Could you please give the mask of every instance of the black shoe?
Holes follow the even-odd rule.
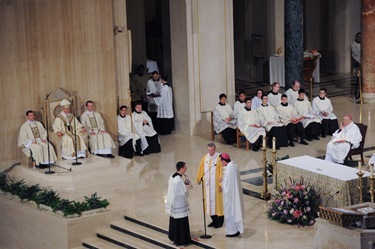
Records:
[[[312,138],[306,138],[306,140],[310,141],[314,141],[313,140]]]
[[[210,227],[214,227],[215,226],[215,222],[213,221],[207,226]]]
[[[259,150],[259,147],[254,144],[252,145],[252,149],[255,153],[256,152]]]
[[[223,226],[223,224],[217,224],[213,227],[216,229],[219,228]]]
[[[238,237],[240,234],[239,230],[237,233],[231,235],[227,234],[226,237]]]
[[[140,156],[144,156],[144,153],[142,152],[137,152],[136,155]]]
[[[48,164],[39,164],[38,168],[40,169],[44,169],[48,168]]]
[[[289,144],[289,146],[294,147],[295,147],[295,145],[293,141],[290,141]]]
[[[321,139],[317,136],[314,136],[313,139],[315,140],[319,140]]]
[[[96,156],[102,157],[106,157],[106,155],[102,154],[96,154]]]
[[[111,154],[110,154],[105,155],[109,158],[115,158],[115,156]]]
[[[280,150],[280,147],[276,147],[276,150]]]
[[[307,145],[309,144],[303,139],[301,139],[300,144]]]
[[[323,138],[327,138],[325,137],[327,136],[322,134],[321,137]]]

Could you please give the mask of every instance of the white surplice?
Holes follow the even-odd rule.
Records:
[[[291,119],[301,118],[299,117],[302,115],[299,115],[294,107],[288,103],[288,105],[287,106],[279,105],[276,109],[282,123],[286,126],[290,123],[291,123]]]
[[[310,123],[314,122],[321,123],[321,121],[314,113],[310,103],[308,100],[304,99],[303,101],[298,100],[294,103],[294,107],[299,115],[306,117],[306,118],[302,120],[302,123],[305,129]]]
[[[133,129],[135,134],[139,136],[141,140],[141,144],[142,150],[143,151],[149,146],[146,137],[152,137],[157,134],[155,130],[154,129],[151,119],[145,111],[140,112],[142,113],[133,112],[132,115]],[[148,124],[144,124],[143,120],[147,120]]]
[[[238,115],[241,110],[245,107],[246,103],[244,102],[241,103],[239,100],[237,100],[234,105],[234,113],[236,120],[238,117]]]
[[[261,98],[260,100],[256,95],[254,98],[253,96],[251,109],[255,111],[256,110],[261,106],[262,102]]]
[[[247,140],[251,143],[253,143],[261,136],[265,137],[266,133],[264,128],[262,127],[254,127],[250,125],[257,125],[261,126],[259,115],[258,115],[257,111],[253,110],[248,110],[244,108],[239,112],[238,117],[238,127],[240,130],[245,136]]]
[[[188,216],[190,211],[188,200],[189,192],[183,180],[181,174],[175,173],[169,177],[166,204],[166,213],[175,219],[183,218]]]
[[[115,145],[111,137],[105,130],[104,121],[101,115],[97,112],[91,112],[87,110],[81,115],[80,119],[82,124],[82,125],[86,127],[88,131],[87,133],[88,135],[90,149],[91,153],[96,154],[112,154],[112,149],[110,148],[115,148]],[[94,132],[96,134],[91,135],[90,132]]]
[[[224,129],[229,128],[235,129],[237,128],[235,116],[232,107],[228,104],[223,105],[217,104],[214,109],[213,113],[214,129],[217,134],[221,133]],[[234,118],[228,123],[224,120],[229,117],[230,117]]]
[[[18,146],[21,147],[24,154],[28,157],[32,156],[35,161],[36,165],[43,164],[54,163],[57,159],[54,149],[49,142],[41,142],[47,139],[47,132],[41,123],[37,121],[27,121],[21,126],[18,139]],[[48,161],[48,147],[49,145],[50,157]]]
[[[273,106],[268,105],[266,106],[262,105],[257,109],[258,115],[259,113],[260,122],[261,126],[265,128],[267,130],[265,131],[269,131],[273,128],[271,127],[280,127],[284,125],[281,122],[278,114]],[[268,122],[271,122],[271,124],[268,124]]]
[[[320,119],[328,119],[332,120],[337,119],[337,118],[333,112],[333,108],[330,100],[326,97],[323,100],[318,96],[314,98],[312,102],[312,108],[315,114],[317,114]],[[329,114],[326,117],[322,116],[322,113],[325,112]]]
[[[153,98],[155,102],[158,106],[157,114],[157,118],[165,118],[169,119],[174,117],[173,104],[173,95],[171,87],[166,83],[165,83],[161,89],[160,97]]]
[[[281,96],[283,96],[279,93],[275,94],[274,95],[272,91],[267,95],[268,97],[268,104],[272,105],[272,106],[276,107],[281,104]]]
[[[332,134],[332,140],[327,144],[325,160],[338,163],[342,163],[351,148],[358,148],[362,140],[362,136],[360,130],[357,125],[353,121],[348,125],[343,127],[342,131],[338,130]],[[346,140],[348,143],[334,143],[340,140]]]
[[[160,95],[162,84],[160,81],[161,80],[155,81],[153,79],[149,79],[147,83],[146,94],[149,96],[147,97],[148,103],[148,111],[151,112],[157,112],[158,108],[157,104],[155,102],[154,98],[151,96],[148,95]]]
[[[297,100],[299,96],[298,91],[299,90],[295,91],[291,88],[289,88],[285,93],[288,97],[288,102],[290,105],[294,105],[294,104]],[[309,99],[306,95],[304,99],[308,101]]]
[[[227,234],[234,234],[238,232],[243,233],[243,222],[245,213],[242,189],[240,176],[239,172],[238,167],[234,162],[229,162],[224,168],[224,174],[223,178],[222,185],[224,204],[224,212],[226,227]]]
[[[117,116],[118,128],[118,138],[119,146],[123,146],[124,145],[131,139],[133,139],[133,148],[135,151],[135,147],[136,139],[137,141],[140,137],[132,132],[132,127],[131,120],[129,115],[124,116],[126,117],[122,117],[119,115]]]

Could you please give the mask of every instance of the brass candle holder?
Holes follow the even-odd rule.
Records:
[[[263,152],[263,157],[262,161],[263,167],[263,174],[262,172],[263,180],[263,192],[261,194],[261,198],[265,200],[268,200],[270,197],[270,193],[268,193],[268,189],[267,174],[267,168],[266,151],[267,150],[266,146],[264,146],[261,148]]]
[[[360,171],[356,173],[358,175],[359,179],[359,187],[358,185],[359,193],[359,203],[363,203],[363,176],[365,174],[361,171]]]
[[[275,191],[277,191],[277,173],[276,156],[277,151],[274,147],[271,152],[272,152],[272,159],[273,175],[273,179]]]
[[[369,190],[371,198],[371,202],[374,202],[374,191],[375,193],[374,189],[375,177],[374,175],[372,175],[368,178],[370,178],[370,190]]]

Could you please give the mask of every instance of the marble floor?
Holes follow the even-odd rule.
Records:
[[[115,185],[105,185],[99,195],[110,200],[113,209],[120,208],[126,210],[124,215],[138,219],[167,230],[169,218],[165,213],[165,202],[168,178],[175,170],[175,164],[179,161],[185,161],[188,167],[187,174],[192,180],[195,178],[201,157],[206,153],[206,146],[210,141],[210,133],[195,136],[191,136],[173,132],[171,136],[159,136],[163,152],[142,157],[136,157],[130,161],[117,157],[112,160],[111,170],[112,174],[99,176],[103,178],[113,177]],[[266,212],[268,208],[267,202],[255,197],[262,191],[262,187],[246,182],[246,179],[261,176],[261,167],[262,153],[250,151],[221,143],[220,137],[216,135],[217,152],[222,153],[228,153],[233,161],[237,163],[241,171],[242,187],[252,193],[244,195],[246,213],[244,224],[245,232],[238,238],[226,238],[225,227],[217,229],[207,227],[207,233],[213,237],[203,242],[214,248],[247,248],[268,249],[313,248],[315,231],[313,226],[309,227],[300,227],[280,224],[267,218]],[[375,152],[374,141],[375,128],[371,121],[371,117],[375,115],[375,104],[357,104],[350,94],[331,98],[336,115],[341,119],[343,115],[348,113],[352,114],[355,122],[361,122],[369,126],[365,144],[365,160],[368,161],[370,155]],[[194,188],[190,192],[189,202],[191,209],[189,220],[192,237],[200,240],[199,236],[204,234],[201,189],[200,185],[194,184]],[[331,138],[327,137],[317,141],[310,142],[309,146],[297,144],[294,148],[281,148],[277,153],[277,157],[309,155],[315,157],[324,156],[326,144]],[[66,194],[69,198],[76,196],[79,189],[75,190],[69,189]],[[271,153],[268,149],[267,154],[267,160],[271,161]],[[123,165],[128,165],[118,171],[112,171]],[[90,191],[94,192],[96,184],[92,184]],[[269,183],[269,191],[273,192],[273,185]],[[63,187],[60,192],[64,195]]]

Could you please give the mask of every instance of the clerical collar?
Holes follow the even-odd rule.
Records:
[[[158,82],[159,80],[160,79],[155,80],[154,78],[153,80],[154,82]]]
[[[304,99],[297,98],[298,101],[304,101]]]
[[[126,116],[127,115],[123,116],[121,114],[119,115],[121,118],[125,118]]]
[[[281,103],[281,105],[286,107],[287,105],[288,107],[288,103],[283,104],[285,103]]]
[[[223,104],[219,102],[218,104],[222,106],[225,106],[227,104]]]
[[[27,120],[29,124],[31,124],[35,123],[35,120],[32,121],[28,120]]]
[[[240,99],[238,100],[240,103],[244,103],[246,101],[241,101]]]
[[[319,95],[320,100],[325,100],[325,97],[321,98]]]
[[[172,178],[175,178],[177,176],[183,177],[182,176],[180,173],[176,172],[172,175]]]
[[[269,92],[274,95],[278,95],[279,94],[272,91]]]
[[[163,84],[169,87],[170,86],[169,83],[165,82],[167,83],[165,83]]]
[[[251,108],[247,108],[246,106],[244,107],[247,111],[251,111]]]
[[[137,114],[141,114],[142,112],[133,111],[137,113]]]
[[[262,102],[261,106],[266,107],[269,105],[267,104],[263,104]]]

